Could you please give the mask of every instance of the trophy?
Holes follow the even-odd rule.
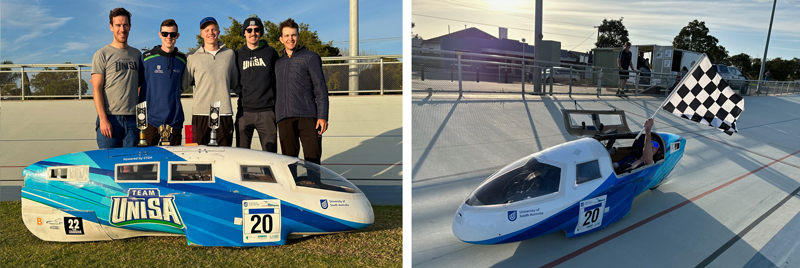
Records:
[[[145,140],[145,132],[144,132],[148,125],[147,120],[147,107],[146,101],[140,103],[136,105],[136,114],[137,128],[140,129],[140,140],[138,146],[142,147],[143,146],[148,146]]]
[[[161,137],[161,141],[160,145],[165,146],[170,146],[170,138],[172,130],[172,127],[169,125],[163,124],[165,125],[160,125],[158,129]]]
[[[216,140],[216,131],[219,127],[219,108],[221,103],[222,102],[218,101],[211,105],[209,119],[209,127],[213,130],[211,130],[209,146],[219,146],[219,145]]]

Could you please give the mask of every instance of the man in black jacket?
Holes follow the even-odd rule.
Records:
[[[277,153],[277,130],[275,110],[275,72],[274,68],[278,55],[274,48],[270,47],[265,40],[260,40],[264,32],[262,21],[258,17],[252,16],[243,21],[243,33],[247,44],[238,50],[236,54],[241,86],[236,93],[239,98],[238,103],[239,108],[236,115],[237,147],[244,148],[250,148],[254,130],[258,130],[262,150]]]
[[[321,58],[317,53],[306,50],[304,46],[298,46],[299,26],[295,21],[290,18],[278,25],[281,32],[280,41],[285,47],[283,55],[275,64],[276,70],[277,94],[276,112],[281,142],[282,154],[297,157],[299,153],[300,142],[302,142],[303,151],[305,160],[319,165],[321,161],[321,139],[328,126],[328,94],[325,79],[322,71]]]

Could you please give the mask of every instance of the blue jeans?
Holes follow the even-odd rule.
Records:
[[[96,128],[97,144],[100,149],[126,147],[135,147],[139,131],[136,125],[135,115],[107,115],[112,129],[112,138],[105,137],[99,128],[100,123],[98,115],[96,122]]]

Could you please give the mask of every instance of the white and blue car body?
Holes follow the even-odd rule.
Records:
[[[462,203],[456,212],[452,227],[455,236],[465,242],[476,244],[496,244],[520,241],[564,230],[568,238],[583,235],[596,231],[621,219],[629,213],[634,198],[646,190],[655,188],[664,183],[684,153],[685,139],[673,134],[652,132],[651,139],[659,144],[660,151],[654,157],[654,164],[642,166],[630,171],[615,171],[613,163],[636,151],[642,152],[644,135],[634,141],[635,133],[630,133],[623,111],[563,110],[567,132],[575,136],[592,136],[564,143],[527,156],[506,166],[489,177]]]
[[[23,169],[24,185],[21,190],[23,222],[31,232],[42,240],[63,242],[98,241],[144,236],[185,236],[189,245],[240,247],[283,245],[289,239],[312,235],[354,231],[371,225],[374,220],[373,210],[366,196],[354,185],[341,176],[321,166],[295,158],[256,150],[225,147],[187,146],[124,148],[96,150],[63,155],[37,162]]]

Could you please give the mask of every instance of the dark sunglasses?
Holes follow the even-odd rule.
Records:
[[[254,29],[257,33],[259,33],[261,32],[261,28],[257,28],[259,27],[255,28],[247,28],[245,31],[248,33],[252,33]]]
[[[160,33],[162,37],[166,37],[168,36],[172,38],[173,38],[177,37],[178,33],[179,32],[162,32],[164,31],[160,32]]]

